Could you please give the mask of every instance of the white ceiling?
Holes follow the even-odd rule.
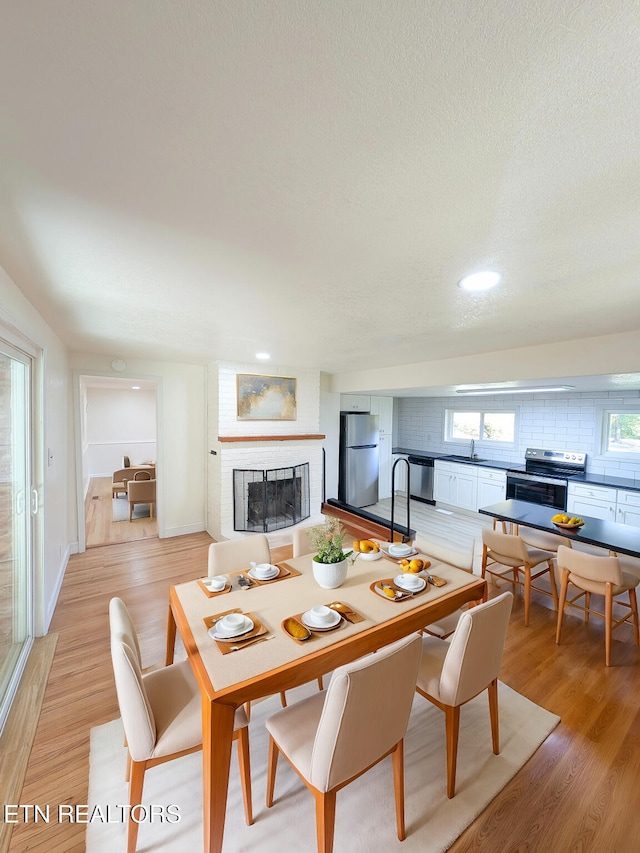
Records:
[[[189,362],[253,361],[256,350],[270,351],[274,362],[335,372],[406,364],[633,330],[640,327],[640,18],[637,1],[401,0],[397,2],[346,2],[342,0],[204,0],[4,2],[0,37],[0,263],[72,351]],[[465,274],[487,266],[503,273],[503,285],[486,296],[464,294],[455,284]]]

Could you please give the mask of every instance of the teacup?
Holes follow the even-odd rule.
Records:
[[[334,611],[330,608],[323,605],[315,606],[310,609],[309,614],[313,621],[318,624],[328,623],[332,621],[334,617]]]
[[[422,578],[414,574],[408,573],[404,573],[396,577],[394,581],[397,585],[406,587],[407,588],[415,588],[422,585]]]
[[[273,572],[273,568],[271,564],[256,564],[253,569],[254,575],[258,578],[265,578],[270,577]]]
[[[218,622],[218,629],[225,633],[232,634],[243,629],[246,623],[245,622],[246,617],[242,614],[232,613],[221,618]]]
[[[205,580],[205,584],[211,592],[219,592],[223,590],[226,584],[226,577],[222,576],[213,576],[215,577],[210,577]]]

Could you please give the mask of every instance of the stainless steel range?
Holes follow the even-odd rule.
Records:
[[[587,454],[582,452],[548,450],[528,447],[525,454],[525,465],[512,468],[507,471],[507,480],[506,497],[548,506],[555,509],[566,509],[568,479],[585,473]]]

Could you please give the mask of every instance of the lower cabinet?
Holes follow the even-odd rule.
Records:
[[[594,487],[583,484],[569,483],[567,495],[567,514],[578,516],[584,515],[607,521],[616,521],[616,490],[612,488]]]
[[[477,509],[497,503],[505,500],[506,492],[506,472],[501,470],[480,468],[478,474]]]
[[[434,469],[434,500],[473,511],[477,509],[477,496],[478,482],[477,467],[472,465],[461,465],[435,460]]]
[[[617,490],[617,508],[616,521],[636,527],[640,527],[640,492],[633,492],[622,490]]]
[[[407,456],[399,454],[394,454],[391,458],[391,463],[392,469],[395,465],[395,488],[396,492],[406,493],[407,489],[407,471],[408,465],[404,462],[399,462],[396,466],[395,464],[397,459],[407,459]]]

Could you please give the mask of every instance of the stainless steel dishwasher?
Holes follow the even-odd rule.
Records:
[[[409,456],[408,460],[410,467],[410,497],[429,504],[435,504],[433,497],[434,463],[434,459],[425,457]]]

